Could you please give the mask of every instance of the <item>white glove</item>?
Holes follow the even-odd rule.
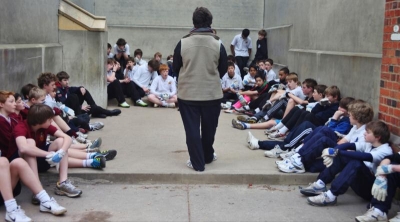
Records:
[[[322,155],[321,155],[322,157],[326,156],[333,157],[337,156],[338,150],[339,149],[330,148],[326,148],[322,151]]]
[[[63,104],[63,105],[60,106],[60,109],[67,113],[67,114],[71,116],[75,116],[75,113],[73,109],[72,111],[72,109],[68,107]]]
[[[375,198],[379,201],[385,201],[387,194],[387,178],[382,176],[377,176],[374,182],[371,193],[374,197]]]
[[[319,102],[321,106],[325,106],[330,104],[329,100],[326,98],[324,98],[319,101]]]
[[[382,166],[378,166],[376,172],[375,176],[383,175],[387,174],[391,174],[393,172],[392,167],[392,165],[380,165]]]
[[[327,156],[325,156],[321,157],[323,158],[323,163],[327,168],[331,166],[333,163],[333,157]]]

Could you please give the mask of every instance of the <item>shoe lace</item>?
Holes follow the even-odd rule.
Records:
[[[67,189],[72,190],[76,189],[76,188],[72,183],[70,180],[66,180],[64,183],[64,185]]]

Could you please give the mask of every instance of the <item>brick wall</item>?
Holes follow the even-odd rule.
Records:
[[[382,58],[380,87],[379,108],[379,118],[387,123],[390,127],[391,132],[400,137],[400,40],[391,40],[391,36],[394,32],[394,25],[400,25],[400,0],[386,0],[385,11],[385,17],[384,26]],[[400,35],[400,30],[396,33]]]

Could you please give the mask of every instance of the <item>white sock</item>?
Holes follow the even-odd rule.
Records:
[[[83,160],[83,166],[84,168],[91,167],[91,165],[93,161],[93,159],[86,159],[88,160]]]
[[[332,194],[332,193],[329,189],[326,193],[327,197],[332,201],[336,199],[336,196]]]
[[[251,124],[247,123],[242,123],[245,125],[246,129],[250,129],[251,128]]]
[[[168,104],[164,101],[162,101],[162,106],[166,107]]]
[[[318,188],[322,188],[325,187],[325,184],[322,180],[318,179],[316,183],[318,187]]]
[[[9,200],[8,200],[4,202],[6,209],[7,212],[11,212],[17,209],[18,205],[17,207],[17,203],[15,199],[11,199]]]
[[[256,113],[260,112],[260,110],[261,109],[257,108],[255,110]]]
[[[263,118],[266,120],[269,120],[268,114],[267,116],[266,114]]]
[[[280,128],[279,131],[280,134],[284,134],[290,130],[285,126],[284,126]]]
[[[374,212],[375,212],[382,216],[384,215],[384,212],[383,212],[379,209],[375,207],[374,208]]]
[[[98,156],[98,153],[92,152],[93,153],[88,153],[86,159],[93,159],[97,154]]]
[[[36,196],[40,201],[41,203],[46,202],[50,200],[50,196],[48,194],[45,190],[43,190],[39,192]]]
[[[279,122],[276,126],[272,127],[275,129],[279,129],[283,127],[285,125],[281,122]]]

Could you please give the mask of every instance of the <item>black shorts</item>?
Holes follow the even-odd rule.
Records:
[[[47,161],[45,157],[37,157],[37,161],[38,171],[39,173],[46,172],[47,172],[47,170],[51,168]],[[48,142],[45,146],[40,148],[41,149],[45,151],[48,151],[49,149],[50,144]]]

